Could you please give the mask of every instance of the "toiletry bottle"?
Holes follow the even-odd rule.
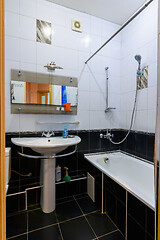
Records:
[[[58,165],[57,164],[56,171],[56,180],[57,182],[61,180],[61,167]]]
[[[65,127],[63,131],[63,138],[68,138],[68,131],[66,127]]]

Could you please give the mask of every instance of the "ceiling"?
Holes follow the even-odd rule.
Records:
[[[63,6],[89,14],[113,22],[121,25],[132,15],[146,2],[148,1],[144,0],[47,0],[49,1]]]

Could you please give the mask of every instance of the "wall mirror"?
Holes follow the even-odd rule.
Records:
[[[77,114],[78,96],[78,83],[77,78],[71,77],[60,76],[48,74],[44,74],[32,72],[22,71],[12,69],[11,72],[11,113],[25,113],[29,114],[36,113],[46,113],[51,114],[49,113],[62,114]],[[69,110],[66,106],[66,103],[69,104]]]

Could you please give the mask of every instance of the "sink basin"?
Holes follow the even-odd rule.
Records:
[[[50,156],[58,153],[64,150],[69,146],[75,145],[79,143],[82,140],[77,136],[73,137],[75,138],[70,138],[56,137],[49,138],[43,137],[37,137],[19,138],[12,138],[11,140],[14,144],[22,147],[26,147],[30,148],[36,152],[42,154],[40,155]]]
[[[77,136],[73,138],[54,137],[50,138],[39,137],[17,138],[13,138],[11,139],[12,143],[13,143],[18,146],[31,148],[31,149],[40,154],[45,156],[47,157],[45,159],[41,159],[40,176],[41,194],[41,198],[40,202],[43,212],[48,213],[50,213],[54,211],[56,206],[55,205],[55,164],[56,154],[64,150],[68,147],[71,146],[76,145],[82,140]],[[47,158],[49,156],[54,156],[55,154],[55,158]]]

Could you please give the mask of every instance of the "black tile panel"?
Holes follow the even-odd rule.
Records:
[[[56,225],[46,228],[36,231],[32,232],[28,234],[28,240],[51,240],[55,239],[56,240],[60,240],[62,239],[61,236],[58,226],[59,225]]]
[[[135,221],[128,215],[127,222],[127,240],[136,240],[134,239],[146,240],[145,237],[145,232],[143,228]]]
[[[77,201],[79,205],[83,212],[84,213],[86,214],[94,211],[98,211],[99,210],[95,203],[89,198],[91,197],[84,197],[86,198],[77,199]]]
[[[86,216],[90,224],[94,230],[97,236],[100,236],[113,231],[117,229],[116,227],[106,214],[102,214],[99,212],[95,212],[97,213],[93,213]]]
[[[45,214],[41,209],[36,209],[38,210],[29,211],[28,214],[28,229],[29,231],[38,229],[39,228],[45,227],[52,224],[56,224],[57,223],[57,219],[55,214],[54,212]]]
[[[66,220],[74,218],[82,215],[82,213],[78,205],[75,201],[68,201],[70,202],[61,203],[63,204],[58,204],[56,207],[56,215],[59,222],[66,221]]]
[[[12,240],[28,240],[28,238],[27,234],[22,235],[17,237],[12,238]]]
[[[128,214],[134,219],[145,229],[146,219],[146,208],[147,208],[145,204],[144,204],[139,200],[129,193],[128,194]]]
[[[100,135],[100,131],[90,131],[90,151],[91,153],[96,152],[101,150],[101,142]]]
[[[118,184],[110,178],[108,176],[104,175],[104,187],[105,191],[109,191],[110,192],[123,203],[125,204],[126,198],[126,190],[123,188]]]
[[[22,234],[27,232],[27,213],[21,213],[19,214],[7,217],[6,223],[7,225],[6,230],[7,228],[7,238],[10,237],[11,237]]]
[[[154,211],[147,207],[146,212],[147,210],[146,219],[147,217],[146,223],[147,221],[146,226],[146,228],[145,229],[147,233],[149,233],[153,238],[154,236],[154,227],[155,221],[154,217],[155,213]]]
[[[20,211],[25,210],[25,194],[19,194],[21,195],[16,195],[8,197],[6,197],[6,213],[7,215],[13,213]]]
[[[125,239],[124,236],[118,231],[114,231],[116,232],[110,233],[102,237],[98,238],[100,240],[124,240]]]
[[[154,156],[154,146],[155,136],[152,134],[148,134],[147,137],[147,146],[146,155],[148,160],[153,162]]]
[[[90,148],[90,132],[88,131],[78,131],[78,135],[81,139],[81,141],[78,145],[78,152],[81,151],[86,152],[84,153],[88,153]]]
[[[61,232],[62,230],[63,239],[68,240],[74,239],[75,240],[90,240],[95,238],[96,237],[91,229],[89,225],[84,217],[80,217],[80,218],[75,219],[71,221],[63,222],[65,223],[60,224]]]

